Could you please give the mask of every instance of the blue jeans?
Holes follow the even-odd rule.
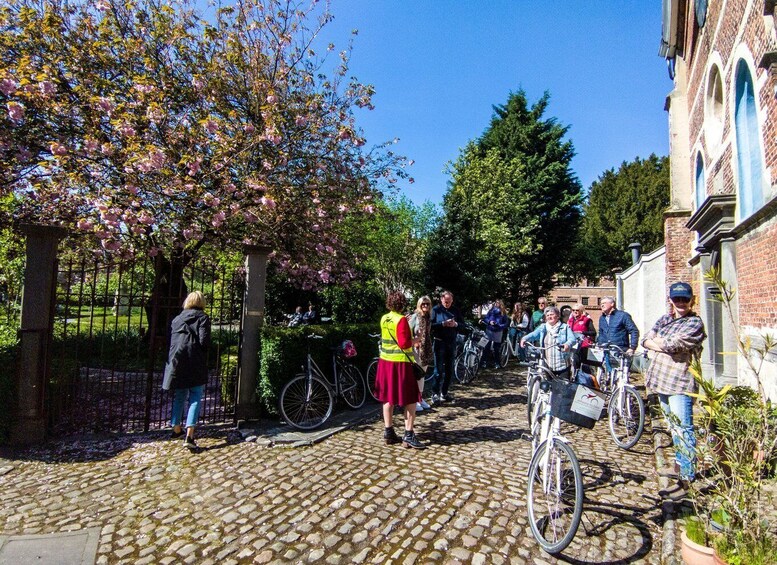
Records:
[[[182,421],[184,405],[188,394],[189,406],[185,427],[195,427],[199,416],[200,404],[204,391],[206,385],[201,385],[189,388],[175,389],[174,391],[171,422],[173,427],[180,425]]]
[[[664,394],[658,394],[661,407],[669,423],[675,450],[675,457],[680,469],[681,480],[693,480],[695,475],[696,461],[696,439],[693,424],[693,398],[685,394],[668,395]]]
[[[454,365],[456,349],[456,341],[448,342],[442,340],[434,339],[433,346],[435,365],[435,369],[437,373],[437,378],[433,387],[433,392],[437,394],[447,395],[449,390],[454,371]]]

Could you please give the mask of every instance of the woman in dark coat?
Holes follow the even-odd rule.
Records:
[[[211,337],[211,323],[204,311],[206,303],[202,293],[196,290],[187,296],[183,305],[184,310],[171,322],[171,332],[170,347],[163,386],[166,389],[172,388],[174,392],[171,422],[173,427],[172,438],[178,438],[184,435],[181,425],[185,401],[188,395],[189,407],[186,422],[186,435],[184,445],[191,450],[196,450],[197,446],[194,439],[194,429],[199,416],[200,404],[207,381],[207,353]]]

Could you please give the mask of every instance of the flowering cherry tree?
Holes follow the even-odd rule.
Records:
[[[404,174],[405,161],[381,145],[368,150],[355,120],[357,108],[371,109],[373,88],[347,76],[350,47],[336,54],[332,45],[323,45],[319,54],[319,32],[332,18],[328,7],[287,0],[239,1],[201,15],[188,0],[108,0],[73,2],[8,0],[0,10],[0,196],[14,194],[20,206],[13,212],[18,219],[58,224],[92,235],[99,251],[124,256],[146,254],[184,263],[206,242],[224,248],[259,242],[272,247],[275,264],[304,289],[323,283],[343,283],[353,277],[346,246],[337,228],[348,215],[372,214],[380,185],[391,185]]]

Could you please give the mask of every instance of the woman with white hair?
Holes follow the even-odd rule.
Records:
[[[559,309],[553,306],[544,309],[545,323],[541,324],[533,331],[521,338],[521,347],[524,347],[527,341],[538,341],[540,347],[548,348],[545,353],[546,360],[551,370],[558,376],[569,372],[568,359],[570,349],[576,340],[574,333],[570,326],[561,322]],[[560,346],[560,348],[552,346]]]

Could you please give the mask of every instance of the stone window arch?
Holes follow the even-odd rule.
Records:
[[[709,69],[705,92],[705,101],[704,105],[705,113],[704,129],[706,142],[708,147],[714,148],[720,145],[722,138],[724,126],[724,90],[721,72],[718,64],[712,64]]]

